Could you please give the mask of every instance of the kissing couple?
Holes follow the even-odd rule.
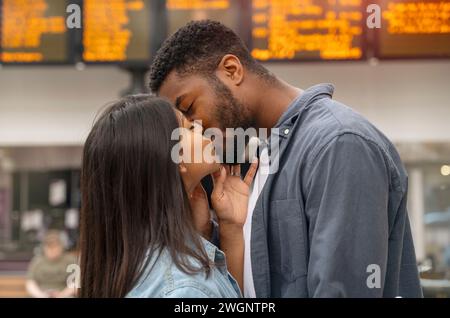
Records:
[[[365,118],[346,106],[332,99],[334,87],[330,84],[321,84],[302,90],[281,80],[253,58],[240,38],[230,29],[215,21],[205,20],[188,23],[167,39],[154,58],[150,72],[150,87],[153,94],[128,96],[109,106],[96,121],[84,145],[81,184],[82,202],[80,232],[81,297],[228,297],[422,297],[414,248],[407,211],[407,173],[393,144]],[[195,161],[185,155],[195,148],[211,149],[214,156],[213,140],[201,133],[210,127],[225,132],[227,128],[266,129],[270,132],[267,140],[260,140],[257,157],[246,170],[238,164],[224,164],[215,160]],[[214,186],[209,198],[200,181],[210,175]],[[277,155],[278,167],[272,174],[269,163]],[[178,144],[172,137],[173,130],[182,128]],[[275,152],[273,140],[278,140]]]

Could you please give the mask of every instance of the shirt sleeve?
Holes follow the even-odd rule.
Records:
[[[389,174],[382,150],[378,146],[360,136],[348,133],[336,137],[322,149],[313,161],[310,169],[306,194],[306,212],[309,222],[310,255],[308,267],[308,290],[310,297],[381,297],[383,293],[383,284],[385,276],[388,248],[388,214]]]

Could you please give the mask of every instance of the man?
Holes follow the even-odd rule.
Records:
[[[276,134],[279,138],[278,152],[279,164],[277,172],[257,178],[253,187],[245,229],[246,251],[244,269],[244,296],[251,297],[422,297],[406,206],[407,196],[407,174],[391,142],[367,120],[344,105],[332,99],[333,87],[328,84],[317,85],[303,91],[277,78],[253,59],[238,36],[220,23],[207,20],[189,23],[167,39],[155,57],[151,70],[150,85],[153,92],[169,99],[191,120],[201,120],[204,128],[262,128],[271,129],[270,141]]]

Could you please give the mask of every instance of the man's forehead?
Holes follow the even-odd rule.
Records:
[[[185,75],[181,76],[173,69],[168,75],[162,84],[159,91],[159,95],[167,98],[173,103],[175,103],[176,99],[183,95],[187,94],[194,88],[198,85],[198,76],[192,75]]]

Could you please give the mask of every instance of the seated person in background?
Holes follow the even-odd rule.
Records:
[[[38,298],[58,298],[73,297],[75,290],[68,288],[66,283],[67,277],[71,274],[66,271],[68,265],[76,263],[76,257],[64,252],[64,245],[59,231],[51,230],[46,235],[43,244],[43,254],[35,256],[32,260],[29,267],[27,276],[26,287],[27,291],[31,297]]]

